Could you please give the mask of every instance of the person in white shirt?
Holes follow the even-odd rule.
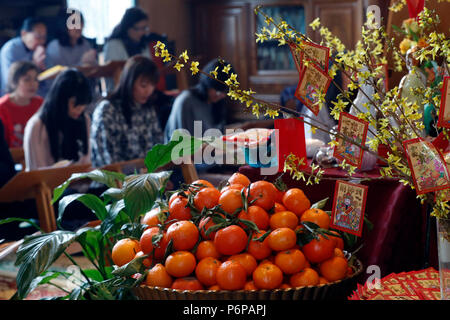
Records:
[[[112,61],[124,61],[133,56],[137,55],[141,55],[151,59],[151,55],[148,41],[146,36],[149,32],[148,21],[148,16],[143,10],[137,7],[133,7],[126,10],[126,11],[119,24],[114,29],[111,35],[105,44],[103,52],[104,52],[104,59],[105,63]],[[112,78],[107,78],[107,91],[112,92],[114,88],[114,84]]]

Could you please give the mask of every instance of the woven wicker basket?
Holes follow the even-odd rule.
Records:
[[[360,275],[363,269],[362,263],[356,259],[354,264],[355,270],[352,276],[346,278],[332,283],[316,286],[312,286],[296,288],[268,290],[258,290],[250,291],[238,290],[234,291],[222,290],[217,291],[209,290],[197,290],[193,291],[187,290],[178,290],[165,288],[142,286],[135,288],[134,292],[139,299],[146,300],[312,300],[347,299],[356,286],[357,277]]]

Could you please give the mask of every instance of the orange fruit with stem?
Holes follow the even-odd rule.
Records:
[[[169,213],[168,220],[172,220],[175,219],[180,221],[183,220],[189,220],[192,218],[191,209],[188,205],[188,198],[177,196],[169,205]]]
[[[243,202],[241,194],[242,193],[238,190],[234,189],[230,189],[220,194],[218,203],[224,211],[231,215],[236,214],[244,207]]]
[[[257,266],[257,262],[255,258],[250,254],[248,253],[240,253],[242,254],[233,255],[228,258],[227,261],[235,261],[239,263],[246,269],[247,275],[248,276],[250,276],[253,272]]]
[[[260,231],[252,234],[251,239],[248,246],[247,251],[249,253],[257,260],[261,260],[265,259],[271,255],[272,251],[268,243],[268,241],[267,236],[263,241],[255,240],[255,239],[259,238],[267,232],[265,231],[260,229]]]
[[[290,211],[294,213],[300,218],[304,211],[305,211],[310,208],[311,204],[308,198],[307,198],[302,190],[298,188],[292,188],[288,190],[287,190],[283,197],[282,201],[284,206]]]
[[[334,254],[335,242],[331,239],[326,239],[323,235],[319,235],[317,239],[312,239],[309,243],[305,244],[302,248],[303,253],[308,261],[312,263],[319,263],[331,258]]]
[[[194,197],[194,205],[198,212],[200,212],[205,208],[210,209],[214,207],[218,204],[220,196],[220,191],[215,188],[207,187],[208,188],[203,188],[199,191],[197,193]]]
[[[194,277],[184,277],[180,278],[176,278],[171,287],[171,289],[184,290],[203,290],[204,288],[200,281]]]
[[[228,183],[231,185],[236,184],[244,185],[242,186],[247,187],[250,185],[250,181],[249,178],[244,175],[240,173],[236,172],[228,179]]]
[[[300,222],[310,222],[314,223],[319,226],[319,227],[324,229],[328,229],[331,221],[330,216],[324,211],[320,209],[315,208],[311,208],[303,212],[302,216],[301,214]]]
[[[217,271],[221,263],[220,261],[216,259],[211,257],[207,257],[199,261],[195,269],[195,274],[198,280],[205,286],[210,286],[214,285],[218,282],[217,281],[216,277]]]
[[[264,230],[268,228],[269,227],[270,217],[268,213],[262,208],[258,206],[254,205],[248,207],[247,212],[243,210],[239,213],[238,218],[240,219],[247,220],[251,221],[255,223],[259,230]]]
[[[292,249],[290,250],[283,251],[279,251],[275,257],[275,264],[282,270],[284,274],[292,274],[300,272],[304,268],[306,264],[305,258],[303,254],[300,250],[296,249]]]
[[[320,280],[319,279],[319,274],[314,269],[310,268],[304,268],[303,270],[297,273],[293,274],[290,278],[290,285],[293,287],[314,286],[318,285]]]
[[[289,228],[283,227],[284,228],[279,228],[272,231],[267,238],[269,246],[272,250],[277,251],[281,251],[290,249],[295,246],[297,239],[296,234],[293,230]]]
[[[187,251],[176,251],[168,256],[165,262],[165,267],[168,273],[172,276],[178,278],[187,276],[194,272],[196,265],[196,260],[194,256],[191,252]]]
[[[156,252],[156,248],[162,247],[163,242],[162,241],[163,235],[164,237],[164,232],[162,231],[157,227],[150,227],[143,232],[139,241],[141,249],[144,254],[147,254],[152,255],[154,248]],[[158,238],[160,238],[159,242],[154,247],[153,242],[153,237]],[[155,256],[153,257],[156,257],[156,253]]]
[[[216,280],[217,278],[217,283],[219,287],[225,290],[238,290],[243,289],[247,280],[247,273],[244,267],[239,263],[235,261],[224,261],[220,266],[217,271]]]
[[[178,251],[189,250],[193,249],[197,242],[199,238],[199,231],[197,227],[194,223],[190,221],[185,220],[183,221],[179,221],[174,223],[167,229],[167,233],[168,239],[173,241],[173,246],[174,250]]]
[[[346,277],[347,273],[348,263],[346,259],[338,256],[335,256],[319,264],[319,268],[321,275],[326,279],[331,282],[335,281],[340,280]]]
[[[139,242],[136,240],[128,238],[120,240],[116,242],[112,249],[112,259],[115,264],[120,267],[128,263],[135,258],[136,254],[141,250]]]
[[[276,195],[276,187],[272,183],[265,181],[261,180],[251,184],[249,188],[246,191],[248,198],[249,204],[255,205],[259,206],[268,212],[272,207],[274,207]]]
[[[278,288],[282,284],[283,278],[283,274],[280,268],[274,264],[270,263],[265,263],[259,265],[254,271],[252,275],[253,281],[256,287],[260,289],[266,289],[270,290]]]
[[[159,217],[161,211],[159,207],[157,207],[150,210],[150,211],[145,214],[141,221],[141,224],[144,224],[148,226],[149,227],[155,227],[159,225],[157,224],[161,224]]]
[[[149,286],[156,287],[170,288],[172,286],[173,280],[171,276],[169,274],[164,266],[160,263],[158,263],[149,270],[147,275],[146,277],[145,284]]]
[[[221,255],[220,254],[217,250],[212,240],[206,240],[200,242],[195,253],[196,259],[199,261],[207,257],[210,257],[218,259]]]
[[[234,255],[239,253],[243,251],[247,245],[248,237],[244,230],[240,227],[236,225],[230,225],[230,226],[220,229],[216,233],[214,239],[214,244],[218,252],[223,255]]]
[[[289,228],[295,230],[298,225],[298,218],[293,212],[289,211],[282,211],[280,212],[274,213],[274,214],[270,216],[270,225],[271,229],[275,230],[275,229],[284,227]]]

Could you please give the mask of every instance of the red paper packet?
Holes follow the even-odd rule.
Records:
[[[408,140],[403,142],[403,146],[408,159],[409,166],[412,174],[417,195],[445,189],[450,187],[450,179],[448,170],[442,154],[433,144],[421,138]]]
[[[339,118],[338,132],[364,146],[366,141],[369,123],[350,114],[342,111]],[[341,161],[345,159],[348,164],[361,168],[364,150],[358,146],[340,137],[336,138],[338,145],[334,149],[333,156]]]
[[[439,112],[439,116],[437,125],[440,127],[445,127],[450,128],[450,80],[449,82],[450,76],[445,76],[443,82],[443,86],[441,90],[441,102]]]
[[[320,92],[325,95],[332,80],[326,72],[325,72],[319,67],[313,63],[309,63],[308,66],[303,67],[297,87],[295,93],[295,97],[298,99],[309,109],[317,116],[320,110],[318,99],[316,95]]]
[[[330,227],[361,237],[363,225],[365,207],[367,196],[368,187],[363,185],[337,180],[336,182]]]
[[[282,172],[284,169],[284,164],[287,157],[292,153],[300,159],[304,159],[304,164],[299,166],[299,169],[303,169],[307,167],[307,158],[305,136],[303,118],[298,119],[296,118],[289,118],[287,119],[274,119],[274,125],[276,138],[278,142],[277,148],[278,166],[278,172]]]

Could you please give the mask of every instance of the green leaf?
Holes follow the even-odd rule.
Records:
[[[393,25],[391,25],[394,30],[398,32],[404,34],[402,35],[407,35],[407,34],[404,30],[397,26],[392,24]]]
[[[47,284],[52,280],[65,273],[61,272],[53,272],[47,271],[49,272],[46,272],[41,276],[36,277],[31,283],[29,287],[29,292],[33,291],[36,287],[40,285]]]
[[[108,233],[113,230],[119,230],[122,225],[123,225],[118,217],[120,212],[125,208],[125,203],[123,199],[106,206],[107,211],[107,215],[105,219],[102,221],[100,229],[103,236],[104,236]]]
[[[251,230],[254,231],[259,232],[259,230],[257,226],[253,221],[242,219],[237,219],[237,221],[238,221],[246,226]]]
[[[62,195],[66,189],[73,181],[81,179],[85,179],[87,178],[100,183],[104,184],[110,188],[116,188],[118,182],[123,182],[125,175],[121,173],[113,172],[102,170],[97,169],[90,172],[84,173],[75,173],[71,175],[71,177],[62,184],[54,189],[52,204],[54,204]]]
[[[122,199],[123,199],[123,190],[118,188],[109,188],[100,195],[100,197],[104,198],[106,202],[113,201],[118,201]]]
[[[17,255],[15,263],[16,266],[20,266],[18,272],[16,280],[17,284],[19,298],[24,299],[30,291],[30,286],[33,280],[47,270],[51,265],[66,249],[69,245],[73,243],[76,239],[90,228],[84,228],[75,233],[70,231],[53,231],[55,232],[26,237],[24,241],[17,251]]]
[[[159,195],[161,190],[166,184],[169,179],[171,173],[166,171],[162,172],[127,176],[123,187],[124,193],[124,201],[127,213],[130,217],[132,221],[136,221],[138,217],[152,209],[155,201]]]
[[[30,224],[36,228],[38,230],[42,231],[38,225],[31,219],[18,218],[10,217],[12,218],[0,219],[0,225],[9,223],[14,222],[25,222]]]
[[[96,228],[92,228],[94,229],[89,230],[78,237],[78,241],[82,247],[84,256],[93,261],[98,261],[102,254],[100,247],[100,243],[103,241],[101,232]]]
[[[143,264],[143,260],[147,258],[148,256],[149,255],[144,255],[139,257],[135,258],[128,263],[112,271],[112,274],[119,277],[128,277],[134,275],[134,274],[143,272],[145,270],[145,266]]]
[[[154,146],[147,154],[145,160],[145,164],[149,173],[152,173],[159,168],[169,163],[185,156],[192,155],[200,148],[203,143],[203,141],[194,137],[185,134],[180,130],[176,130],[173,134],[171,140],[166,144],[158,144]]]
[[[84,273],[91,279],[97,282],[100,282],[105,280],[107,279],[104,279],[102,274],[96,269],[83,269]],[[108,272],[107,273],[108,278],[111,278],[112,276],[113,267],[107,267],[104,269]]]
[[[77,200],[83,203],[87,207],[93,211],[98,219],[103,221],[106,218],[107,214],[104,204],[101,199],[96,196],[92,194],[74,194],[63,197],[58,204],[58,215],[57,222],[58,226],[62,229],[60,225],[65,210],[68,205],[74,201]]]
[[[315,203],[311,206],[311,209],[323,209],[325,206],[329,198],[328,197]]]

